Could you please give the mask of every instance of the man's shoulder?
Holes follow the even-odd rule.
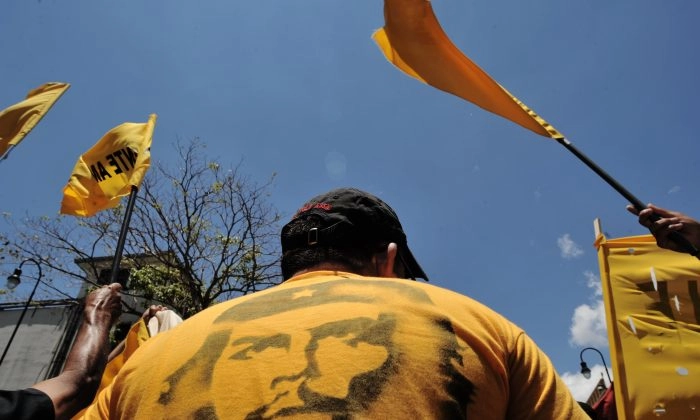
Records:
[[[450,289],[433,284],[407,279],[363,276],[358,274],[333,271],[318,271],[306,273],[293,278],[282,284],[285,288],[302,287],[322,289],[334,289],[341,293],[365,293],[369,295],[381,295],[390,297],[392,301],[407,299],[417,304],[422,303],[439,306],[445,309],[454,308],[456,312],[461,313],[465,311],[482,313],[486,316],[492,316],[496,318],[506,320],[502,316],[484,304],[466,295]],[[273,291],[278,288],[272,288],[267,291]]]
[[[281,313],[313,308],[315,312],[325,305],[358,304],[417,307],[423,305],[435,312],[461,319],[476,317],[494,323],[512,324],[508,320],[485,305],[466,295],[436,285],[405,279],[362,276],[358,274],[335,271],[315,271],[296,276],[281,284],[248,295],[236,297],[208,308],[196,314],[174,329],[163,334],[164,338],[169,337],[178,341],[204,332],[230,322],[243,322],[256,320]]]

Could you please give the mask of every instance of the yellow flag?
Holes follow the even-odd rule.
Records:
[[[540,135],[557,139],[565,138],[564,136],[495,81],[460,51],[451,41],[442,29],[434,14],[429,0],[384,0],[385,27],[374,32],[373,37],[387,59],[406,74],[432,86],[467,100],[486,110],[512,121]]]
[[[68,83],[63,83],[51,82],[43,85],[29,92],[26,99],[5,109],[0,112],[0,157],[5,155],[10,147],[19,144],[23,139],[38,123],[53,105],[70,86]]]
[[[157,115],[152,114],[147,123],[124,123],[107,132],[93,147],[79,158],[65,188],[60,213],[78,216],[91,216],[99,211],[117,206],[121,197],[130,193],[131,186],[139,186],[150,164],[150,148]]]
[[[597,239],[598,252],[615,383],[615,398],[619,419],[650,419],[663,418],[684,419],[697,418],[700,407],[700,296],[700,261],[688,255],[658,248],[653,237],[649,235],[607,240],[602,234]]]

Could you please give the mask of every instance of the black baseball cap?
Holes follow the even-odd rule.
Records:
[[[282,228],[281,236],[282,252],[295,249],[306,248],[317,245],[329,245],[358,246],[376,244],[382,242],[395,242],[398,246],[398,257],[403,263],[410,278],[421,278],[427,281],[428,277],[420,266],[408,247],[406,236],[396,214],[391,207],[374,195],[354,188],[339,188],[313,198],[300,208],[289,223]],[[321,221],[321,225],[306,232],[289,233],[289,225],[295,220],[313,215]]]

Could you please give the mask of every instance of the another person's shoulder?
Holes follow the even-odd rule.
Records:
[[[146,341],[143,345],[144,349],[155,352],[163,351],[163,347],[170,348],[178,343],[187,342],[206,337],[222,314],[239,304],[243,303],[256,296],[265,294],[267,290],[276,288],[272,288],[238,297],[215,304],[191,316],[175,327],[169,330],[159,333]]]

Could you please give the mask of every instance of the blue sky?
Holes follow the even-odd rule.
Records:
[[[183,0],[109,1],[9,0],[0,16],[0,37],[5,40],[0,65],[0,109],[22,99],[29,90],[47,81],[66,81],[73,85],[48,115],[0,167],[2,211],[20,215],[56,215],[62,190],[76,159],[112,127],[126,121],[145,121],[151,112],[159,115],[152,148],[153,160],[173,160],[172,142],[197,136],[208,144],[208,152],[225,163],[244,162],[244,171],[260,182],[277,172],[272,201],[287,218],[310,196],[338,186],[355,186],[379,195],[398,211],[414,252],[434,284],[477,298],[524,328],[550,357],[559,371],[585,399],[595,380],[579,383],[578,353],[583,346],[594,345],[607,354],[598,283],[592,221],[599,216],[611,238],[646,233],[624,209],[625,201],[556,142],[532,133],[475,106],[406,77],[387,62],[369,36],[383,24],[382,1],[280,0],[191,2]],[[432,5],[447,34],[471,59],[552,124],[641,199],[696,215],[700,214],[700,189],[696,181],[700,157],[694,125],[700,95],[699,2],[692,0],[624,0],[604,2],[434,0]],[[599,364],[595,354],[586,353],[590,365]],[[0,265],[6,273],[14,267]]]

